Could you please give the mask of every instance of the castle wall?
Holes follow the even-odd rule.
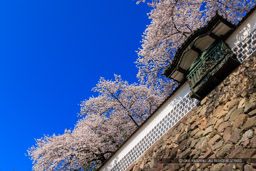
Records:
[[[238,58],[241,63],[246,60],[239,68],[228,77],[206,97],[200,102],[200,106],[195,107],[198,101],[189,97],[190,90],[187,82],[182,85],[175,94],[162,104],[160,108],[134,133],[100,169],[106,171],[111,170],[116,171],[126,170],[129,166],[129,170],[175,170],[182,169],[189,170],[211,168],[225,168],[223,163],[211,164],[213,163],[206,163],[202,164],[198,163],[171,163],[172,159],[193,158],[214,158],[255,157],[256,127],[256,111],[255,106],[256,96],[255,89],[256,61],[255,57],[256,47],[256,10],[253,10],[246,20],[239,25],[226,41]],[[255,165],[248,163],[233,165],[240,169],[248,169]]]
[[[201,101],[199,106],[197,106],[191,111],[178,123],[171,129],[159,140],[139,159],[128,168],[129,171],[166,170],[174,171],[177,170],[228,170],[248,170],[256,169],[256,54],[250,57],[207,96]],[[214,159],[216,160],[204,160],[209,162],[207,163],[188,162],[180,159]],[[250,160],[240,160],[240,159],[254,158],[254,163],[251,163]],[[223,163],[224,159],[231,159],[226,161],[230,163]],[[240,158],[237,160],[230,160],[235,158]],[[237,162],[243,163],[232,163],[230,161]]]

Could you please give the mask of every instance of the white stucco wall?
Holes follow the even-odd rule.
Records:
[[[229,37],[226,41],[226,42],[230,47],[231,49],[238,45],[241,42],[251,34],[256,28],[256,10],[254,10],[254,12],[238,27]]]

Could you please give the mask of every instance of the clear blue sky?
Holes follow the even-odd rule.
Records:
[[[134,63],[137,57],[136,51],[140,46],[141,35],[149,22],[147,15],[149,8],[144,4],[136,5],[136,0],[112,0],[108,1],[84,0],[2,0],[0,4],[0,128],[1,132],[0,141],[0,171],[30,171],[33,163],[25,154],[28,148],[35,144],[34,138],[39,138],[46,134],[62,134],[65,128],[72,128],[78,119],[77,115],[80,109],[79,105],[82,100],[87,99],[92,95],[91,88],[95,86],[101,76],[112,80],[114,74],[119,74],[130,83],[136,81],[137,68]]]

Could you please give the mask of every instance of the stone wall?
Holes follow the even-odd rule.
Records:
[[[228,171],[233,170],[256,170],[256,163],[252,163],[248,161],[241,163],[198,163],[170,162],[175,159],[207,159],[244,158],[256,158],[256,59],[255,54],[249,58],[230,75],[206,97],[202,100],[199,106],[197,106],[190,112],[178,123],[171,129],[136,161],[127,169],[128,171],[167,170],[173,171],[176,170],[209,170],[213,171],[218,170]]]

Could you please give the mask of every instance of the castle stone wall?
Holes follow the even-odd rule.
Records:
[[[214,160],[217,162],[200,163],[190,162],[186,163],[184,159],[215,159],[254,158],[254,162],[256,161],[256,54],[254,53],[251,57],[247,58],[242,64],[208,95],[181,120],[172,128],[137,160],[127,169],[128,171],[167,170],[173,171],[176,170],[208,170],[213,171],[221,170],[225,171],[236,170],[251,170],[256,169],[256,163],[252,163],[248,160],[237,163],[223,163],[223,160]],[[234,160],[234,162],[238,162],[242,160]],[[227,160],[230,162],[233,160]]]

